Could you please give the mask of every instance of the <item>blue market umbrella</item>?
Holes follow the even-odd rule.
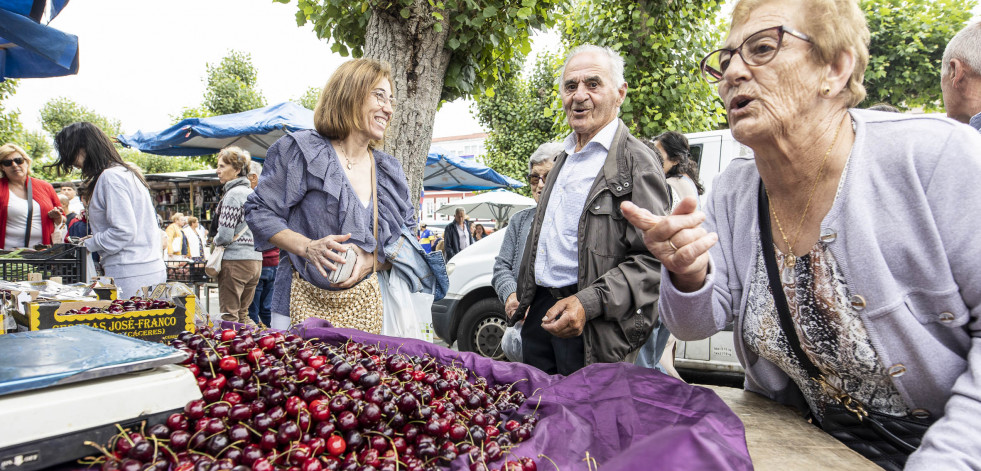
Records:
[[[75,74],[78,70],[78,41],[77,36],[65,33],[41,23],[46,2],[42,0],[0,0],[0,81],[10,78],[33,78],[61,76]],[[56,16],[66,4],[68,0],[56,0],[51,2],[48,21]]]
[[[248,151],[255,160],[264,160],[268,147],[288,132],[314,128],[312,111],[292,102],[285,102],[279,104],[239,113],[203,118],[188,118],[164,130],[157,132],[139,132],[126,136],[118,136],[118,141],[127,147],[135,148],[143,152],[161,155],[190,156],[213,154],[225,147],[234,145]]]
[[[432,147],[428,155],[425,168],[423,185],[426,190],[455,190],[468,191],[487,190],[499,188],[517,188],[525,185],[514,179],[499,173],[490,168],[471,159],[451,156],[440,148]]]

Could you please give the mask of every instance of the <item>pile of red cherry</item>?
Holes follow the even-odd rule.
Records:
[[[110,305],[103,307],[82,307],[78,309],[73,309],[66,312],[67,315],[104,313],[117,314],[133,311],[138,311],[154,309],[167,309],[176,307],[173,303],[163,300],[145,299],[137,296],[133,296],[128,300],[113,300]]]
[[[171,344],[191,355],[184,364],[193,371],[204,398],[189,402],[182,413],[172,414],[165,423],[151,426],[142,433],[124,431],[112,439],[100,457],[92,459],[89,464],[100,464],[103,471],[253,469],[257,471],[384,470],[432,470],[448,466],[462,454],[471,471],[489,471],[495,463],[501,471],[537,471],[537,464],[529,457],[516,457],[508,451],[514,445],[530,438],[538,419],[533,415],[515,413],[527,398],[508,384],[491,385],[468,369],[440,364],[434,358],[379,351],[378,347],[351,341],[343,345],[331,345],[318,340],[306,341],[292,334],[242,327],[237,330],[203,329],[196,333],[184,332]]]

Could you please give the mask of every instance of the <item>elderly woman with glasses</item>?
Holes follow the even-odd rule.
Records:
[[[56,228],[62,225],[64,217],[60,201],[52,185],[42,180],[30,176],[32,161],[23,148],[11,143],[0,146],[0,220],[0,243],[3,249],[11,249],[21,247],[33,247],[39,244],[49,245],[53,242],[61,242],[65,234],[52,238]]]
[[[704,339],[733,322],[736,351],[746,371],[745,388],[780,402],[797,405],[832,435],[887,469],[959,469],[981,469],[981,442],[977,438],[977,424],[981,419],[981,255],[976,215],[981,211],[981,136],[970,127],[944,118],[904,115],[854,109],[866,96],[861,82],[868,59],[869,30],[856,0],[740,0],[736,5],[725,46],[704,58],[701,71],[718,87],[734,138],[754,150],[754,156],[734,160],[717,180],[703,213],[695,210],[696,201],[689,197],[668,217],[658,217],[626,203],[622,209],[630,221],[645,232],[646,247],[663,262],[659,311],[670,331],[683,340]]]
[[[245,215],[254,234],[256,251],[279,247],[282,252],[274,284],[272,306],[272,328],[298,323],[310,316],[324,317],[336,327],[348,327],[378,333],[382,326],[381,290],[376,272],[386,268],[383,248],[400,237],[402,227],[415,227],[414,212],[405,175],[399,162],[392,156],[377,149],[383,140],[396,104],[393,96],[390,65],[366,58],[343,63],[326,83],[314,112],[315,129],[290,134],[278,140],[269,150],[259,182],[245,207]]]

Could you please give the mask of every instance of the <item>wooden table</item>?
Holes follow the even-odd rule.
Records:
[[[759,471],[784,471],[837,469],[853,471],[860,470],[882,470],[877,465],[852,450],[818,428],[802,419],[794,409],[777,403],[757,394],[734,388],[704,385],[718,394],[743,422],[745,428],[747,445],[755,469]]]

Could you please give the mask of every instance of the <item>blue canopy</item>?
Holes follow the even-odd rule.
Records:
[[[437,147],[431,147],[426,162],[423,185],[426,190],[458,190],[465,191],[488,190],[498,188],[515,188],[524,186],[524,184],[512,178],[502,175],[490,168],[471,159],[451,156],[445,151]]]
[[[75,74],[78,70],[78,40],[76,36],[64,33],[41,23],[46,2],[42,0],[0,0],[0,81],[10,78],[32,78],[61,76]],[[56,0],[51,2],[49,21],[57,15],[66,4],[68,0]]]
[[[312,111],[292,102],[286,102],[275,105],[239,113],[203,118],[188,118],[162,131],[156,132],[137,132],[128,136],[118,135],[119,142],[128,147],[136,148],[142,152],[162,155],[183,156],[191,156],[213,154],[225,147],[234,145],[249,151],[254,160],[263,161],[268,147],[287,132],[314,128]]]

